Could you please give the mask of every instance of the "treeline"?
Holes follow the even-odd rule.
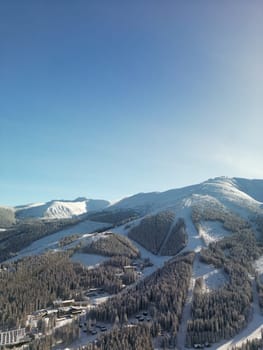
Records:
[[[93,240],[91,243],[86,246],[81,248],[82,253],[97,254],[107,256],[126,256],[130,258],[138,258],[140,255],[138,248],[134,246],[130,240],[125,236],[109,232],[103,236],[98,239]]]
[[[151,337],[155,337],[163,331],[169,332],[169,344],[174,346],[176,342],[176,336],[180,321],[184,304],[186,300],[189,285],[192,273],[192,266],[194,257],[194,253],[188,253],[177,257],[165,264],[163,268],[159,269],[151,275],[147,277],[135,286],[114,297],[109,299],[106,303],[100,305],[95,309],[90,310],[88,317],[92,320],[96,319],[97,321],[124,324],[127,322],[129,317],[135,317],[136,314],[147,310],[147,314],[151,317],[150,328]]]
[[[254,271],[252,264],[252,262],[260,257],[263,253],[263,249],[259,246],[254,234],[251,229],[244,229],[236,233],[217,242],[214,242],[210,244],[208,249],[202,249],[200,253],[200,259],[208,264],[212,264],[216,267],[222,267],[228,264],[232,265],[236,263],[246,268],[250,272]]]
[[[175,213],[168,211],[164,211],[154,215],[150,215],[143,218],[139,224],[131,229],[128,234],[129,237],[134,240],[153,253],[156,254],[158,253],[160,248],[166,237],[175,218]]]
[[[140,350],[153,350],[153,347],[149,327],[141,325],[143,326],[139,326],[123,327],[118,329],[116,328],[102,336],[92,344],[89,344],[83,347],[83,346],[78,350]]]
[[[201,221],[220,221],[225,229],[232,232],[236,232],[242,229],[249,228],[250,224],[238,215],[231,212],[221,205],[213,203],[215,204],[203,207],[195,206],[192,209],[192,220],[198,230]]]
[[[109,223],[114,225],[117,226],[127,223],[140,217],[140,213],[132,209],[123,209],[121,210],[114,210],[116,211],[109,210],[99,211],[101,212],[90,213],[86,216],[88,220],[95,221]]]
[[[247,323],[251,310],[252,292],[251,283],[248,273],[253,271],[252,265],[252,261],[257,258],[262,254],[262,249],[258,247],[255,237],[250,230],[243,230],[239,232],[210,245],[208,249],[202,249],[200,253],[200,260],[208,264],[212,264],[218,268],[222,268],[224,272],[228,275],[228,282],[221,288],[208,293],[203,293],[201,288],[195,288],[193,297],[192,308],[192,319],[188,323],[186,343],[187,347],[196,344],[214,343],[224,339],[230,338],[237,334]]]
[[[49,253],[38,256],[27,257],[20,261],[6,265],[5,269],[0,270],[0,303],[1,307],[0,320],[0,324],[7,329],[18,326],[24,323],[27,315],[36,310],[42,309],[52,305],[53,301],[58,298],[65,299],[74,298],[77,300],[81,300],[85,290],[99,287],[110,293],[117,293],[123,288],[123,284],[129,284],[134,282],[138,276],[132,271],[125,272],[124,267],[132,262],[126,257],[114,257],[97,268],[89,269],[78,263],[73,263],[69,257],[69,252],[58,252],[56,253]]]
[[[52,234],[65,228],[69,226],[74,225],[78,222],[78,219],[65,219],[63,220],[53,220],[49,221],[43,220],[28,220],[24,222],[19,223],[12,228],[7,231],[4,231],[0,236],[0,262],[9,259],[22,249],[28,246],[34,241],[46,236]]]
[[[0,228],[7,228],[15,224],[16,221],[15,216],[15,211],[11,208],[0,207]]]

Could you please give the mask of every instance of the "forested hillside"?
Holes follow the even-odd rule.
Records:
[[[225,238],[218,242],[212,244],[200,252],[200,259],[208,264],[212,264],[218,268],[222,268],[229,278],[229,282],[224,286],[217,290],[205,293],[196,285],[194,292],[192,308],[192,320],[188,321],[187,346],[192,346],[195,344],[214,343],[224,339],[231,338],[246,326],[251,312],[252,292],[251,282],[249,274],[253,273],[252,262],[259,257],[263,253],[262,248],[258,247],[254,234],[250,230],[244,229],[229,237]]]
[[[49,221],[37,220],[28,220],[19,223],[6,231],[0,233],[0,262],[8,259],[13,256],[22,249],[27,246],[32,242],[58,231],[69,226],[74,225],[80,221],[77,219],[67,219],[65,220],[53,220]]]
[[[185,219],[179,218],[176,223],[171,229],[171,230],[168,234],[168,235],[167,239],[163,245],[160,250],[160,255],[165,255],[170,256],[175,255],[183,249],[187,244],[188,236],[187,237],[186,226],[184,220]]]
[[[123,267],[130,264],[131,260],[126,257],[118,257],[112,258],[96,268],[92,269],[88,269],[80,264],[72,262],[69,257],[70,252],[47,253],[43,255],[24,258],[23,260],[10,264],[0,270],[0,302],[1,306],[0,323],[4,325],[8,328],[24,324],[27,315],[36,310],[42,309],[52,305],[53,301],[58,298],[65,299],[73,298],[77,299],[81,299],[84,291],[93,288],[102,288],[109,293],[113,294],[117,293],[121,290],[124,283],[128,284],[133,283],[136,279],[136,275],[132,272],[125,272]]]
[[[160,248],[166,237],[175,218],[175,214],[169,211],[165,211],[159,213],[155,215],[150,215],[141,220],[141,222],[130,230],[128,236],[139,243],[144,247],[156,255],[158,253]]]
[[[240,216],[227,209],[223,206],[218,204],[217,205],[213,204],[214,205],[202,207],[194,206],[192,210],[192,220],[198,229],[201,221],[220,221],[225,229],[232,232],[236,232],[238,230],[250,227],[249,222],[245,220]]]
[[[146,278],[134,287],[113,298],[109,299],[105,304],[100,305],[97,309],[91,310],[89,317],[98,321],[111,322],[115,323],[117,319],[120,324],[125,324],[130,317],[135,317],[135,315],[146,310],[152,320],[150,323],[150,333],[152,337],[157,337],[163,331],[167,332],[167,336],[164,340],[169,344],[175,346],[177,333],[184,304],[185,303],[191,276],[194,253],[190,253],[177,257],[170,261],[150,276]]]
[[[119,210],[121,209],[117,210],[107,210],[88,214],[87,217],[89,220],[108,223],[115,225],[120,225],[136,219],[140,216],[140,214],[137,210],[131,209],[125,209]]]
[[[126,256],[132,258],[138,258],[140,254],[139,250],[132,243],[128,238],[122,235],[116,234],[108,232],[106,234],[98,239],[94,240],[89,244],[81,249],[82,253],[97,254],[108,256],[119,256],[117,255]]]

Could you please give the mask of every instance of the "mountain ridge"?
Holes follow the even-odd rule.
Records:
[[[17,218],[21,219],[30,218],[53,219],[71,218],[86,214],[91,211],[96,211],[109,210],[114,211],[130,209],[135,209],[140,211],[145,214],[160,210],[171,208],[175,210],[181,209],[187,206],[198,205],[203,201],[209,202],[209,200],[219,202],[223,205],[230,206],[235,212],[244,213],[244,208],[247,212],[255,214],[260,213],[263,209],[263,179],[250,179],[235,177],[231,178],[223,176],[212,178],[200,183],[179,188],[175,188],[160,192],[154,192],[138,193],[124,198],[111,204],[109,201],[102,199],[88,199],[82,196],[72,200],[63,199],[57,200],[51,200],[47,202],[33,203],[13,207],[1,206],[1,208],[7,208],[14,211]]]
[[[74,200],[55,200],[45,203],[34,203],[27,206],[16,207],[17,212],[24,210],[27,215],[37,210],[41,213],[46,213],[46,220],[17,220],[17,227],[1,231],[3,252],[2,259],[3,264],[13,263],[22,264],[30,259],[55,259],[54,263],[64,257],[72,255],[71,259],[87,266],[87,270],[101,271],[104,280],[106,274],[103,269],[105,256],[111,256],[113,251],[120,253],[120,248],[114,237],[135,247],[139,257],[138,261],[127,262],[121,256],[117,258],[125,264],[124,273],[117,274],[134,283],[130,286],[124,286],[124,291],[116,292],[100,305],[109,311],[105,312],[100,308],[94,308],[92,317],[100,317],[101,309],[104,315],[110,315],[112,310],[118,310],[121,315],[126,313],[128,321],[132,323],[138,313],[150,313],[150,308],[144,307],[136,308],[129,313],[123,307],[122,297],[126,298],[132,293],[132,301],[145,296],[144,284],[152,280],[162,294],[174,287],[169,266],[182,260],[191,264],[188,281],[184,286],[186,302],[180,305],[180,314],[173,310],[174,320],[182,319],[178,333],[178,348],[185,349],[185,345],[195,348],[201,344],[208,343],[211,349],[228,349],[228,325],[220,322],[220,312],[229,313],[229,321],[235,328],[231,335],[231,339],[241,332],[253,339],[259,334],[262,323],[261,308],[263,287],[259,282],[263,275],[263,245],[263,210],[262,206],[263,188],[263,180],[252,180],[236,178],[218,177],[198,184],[162,192],[140,193],[123,199],[110,205],[106,200],[98,203],[103,207],[87,216],[82,214],[91,200],[81,197]],[[200,313],[203,326],[215,319],[223,331],[217,332],[217,338],[213,329],[209,333],[205,327],[199,328]],[[77,215],[72,220],[48,220],[63,215]],[[161,326],[166,327],[167,335],[171,336],[170,322]],[[210,305],[213,317],[208,317],[205,305]],[[163,319],[155,313],[151,313],[156,323]],[[103,320],[112,326],[115,321],[105,316]],[[173,300],[175,291],[171,290],[167,295],[169,300]],[[179,271],[176,277],[185,276],[185,270]],[[137,281],[133,274],[139,266],[143,266],[138,269]],[[125,274],[125,268],[132,269],[132,274]],[[162,276],[168,277],[164,288]],[[240,300],[245,300],[246,304],[240,308]],[[253,313],[253,321],[245,318]],[[160,303],[156,300],[154,306],[157,310]],[[252,287],[254,292],[253,303],[251,303]],[[100,254],[93,260],[93,253]],[[149,296],[157,294],[155,289]],[[105,288],[101,281],[99,287]],[[136,280],[129,280],[133,275]],[[111,265],[109,271],[114,272]],[[174,330],[179,325],[174,324]],[[78,271],[84,271],[83,267]],[[239,316],[235,317],[236,311]]]
[[[261,212],[263,199],[263,180],[252,180],[240,178],[216,177],[216,178],[207,180],[199,184],[184,187],[176,189],[171,189],[167,191],[161,192],[140,193],[133,196],[127,197],[110,206],[112,209],[143,208],[148,212],[160,209],[182,206],[189,205],[189,201],[193,202],[197,202],[210,195],[211,200],[215,199],[225,205],[229,205],[239,211],[244,207],[248,208],[252,213]],[[250,188],[248,189],[244,192],[245,188]],[[256,200],[258,199],[262,199],[262,201]]]
[[[81,197],[74,200],[52,200],[48,202],[44,203],[32,203],[28,205],[20,206],[15,207],[16,216],[19,218],[38,218],[55,219],[70,218],[82,215],[87,213],[91,211],[95,211],[100,210],[108,206],[110,202],[104,200],[98,199],[86,199],[85,197]]]

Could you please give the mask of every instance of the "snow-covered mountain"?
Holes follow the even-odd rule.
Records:
[[[82,197],[76,199],[72,201],[66,200],[55,200],[45,203],[35,203],[23,206],[19,206],[15,207],[16,215],[19,218],[35,218],[58,219],[62,219],[75,217],[86,213],[92,211],[98,211],[105,208],[109,205],[109,202],[105,200],[89,199]]]
[[[161,232],[160,225],[155,231],[156,236],[162,235],[161,244],[154,249],[158,255],[164,255],[171,243],[173,229],[181,217],[184,221],[186,233],[188,238],[185,249],[199,251],[201,247],[229,235],[233,230],[238,230],[238,227],[245,226],[247,221],[254,229],[257,234],[258,226],[257,217],[261,218],[261,227],[263,220],[263,180],[252,180],[236,178],[218,177],[198,184],[163,192],[141,193],[123,199],[111,205],[108,201],[79,198],[72,201],[62,200],[56,200],[45,203],[37,203],[15,207],[15,211],[10,207],[8,212],[2,210],[5,220],[8,213],[15,213],[17,218],[29,218],[60,219],[76,217],[89,212],[93,212],[91,216],[83,218],[92,221],[84,221],[84,225],[96,222],[103,227],[111,225],[115,226],[112,230],[117,233],[128,235],[133,238],[132,230],[140,225],[140,223],[152,216],[155,223],[159,213],[172,213],[171,223],[167,232]],[[139,233],[139,242],[148,250],[147,236],[143,231]],[[71,230],[78,234],[83,234],[82,226],[74,225]],[[193,215],[195,210],[199,216],[197,226]],[[63,229],[61,233],[61,238],[70,233]],[[40,240],[41,249],[46,249],[45,244]],[[150,228],[152,238],[154,228],[154,224]]]
[[[15,256],[11,245],[12,257],[4,262],[18,260],[29,255],[38,255],[48,251],[56,252],[63,250],[71,250],[82,246],[87,247],[99,238],[107,240],[110,232],[127,236],[140,252],[142,258],[150,261],[151,265],[144,269],[140,278],[148,276],[161,267],[176,254],[191,251],[196,252],[193,264],[193,271],[188,290],[187,302],[184,307],[178,334],[178,348],[184,349],[188,322],[192,317],[191,309],[194,296],[193,291],[196,281],[201,279],[203,283],[201,292],[205,298],[211,291],[217,291],[230,281],[228,274],[220,265],[216,268],[212,263],[201,259],[202,251],[207,251],[210,243],[219,242],[225,238],[233,239],[232,244],[238,245],[236,251],[233,247],[225,249],[225,254],[231,263],[233,268],[237,254],[244,253],[244,246],[248,245],[248,252],[252,255],[247,255],[255,267],[258,276],[263,282],[263,259],[261,247],[254,239],[253,233],[261,240],[263,236],[263,180],[253,180],[238,178],[217,177],[197,184],[177,189],[173,189],[163,192],[141,193],[125,198],[113,204],[103,200],[89,200],[85,198],[79,198],[72,201],[60,200],[15,207],[16,217],[23,218],[33,217],[38,218],[66,218],[75,217],[92,211],[91,215],[84,216],[75,224],[34,240],[18,251]],[[259,306],[259,298],[256,287],[257,280],[253,278],[252,282],[253,302],[251,306],[251,318],[239,334],[230,340],[221,340],[221,343],[209,344],[212,350],[218,349],[227,350],[233,345],[239,345],[247,339],[255,339],[261,337],[262,323],[262,312]],[[105,260],[105,256],[90,254],[80,249],[72,256],[72,260],[80,262],[90,267]],[[1,210],[4,218],[11,213]],[[53,224],[57,221],[41,223],[42,224]],[[241,237],[243,240],[239,246],[238,241]],[[8,234],[8,230],[2,230],[4,234]],[[230,257],[235,254],[232,262]],[[242,273],[243,279],[246,274]],[[249,237],[248,241],[243,239]],[[5,249],[6,240],[3,245]],[[85,342],[87,337],[85,332]],[[239,287],[235,290],[240,291]],[[256,253],[254,258],[254,249]]]
[[[254,180],[239,178],[218,177],[203,182],[199,184],[191,185],[183,188],[173,189],[163,192],[140,193],[123,199],[111,205],[105,200],[87,199],[83,197],[72,200],[55,200],[45,203],[36,203],[15,207],[16,218],[45,218],[49,219],[56,218],[69,218],[81,215],[92,211],[109,210],[116,211],[130,209],[138,210],[142,214],[147,214],[168,209],[172,210],[183,216],[183,211],[194,206],[201,206],[220,205],[246,218],[263,212],[263,180]]]
[[[180,211],[184,208],[189,207],[207,205],[207,206],[217,204],[225,207],[239,214],[244,217],[263,212],[263,180],[253,180],[238,178],[217,177],[198,184],[176,189],[170,190],[163,192],[140,193],[130,197],[125,198],[114,204],[109,207],[113,210],[126,209],[135,209],[143,212],[148,213],[169,209],[176,211]]]

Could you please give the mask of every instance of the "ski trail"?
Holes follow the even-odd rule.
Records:
[[[164,248],[171,234],[173,229],[177,222],[178,218],[175,216],[174,220],[169,229],[159,249],[157,255],[162,255],[163,248]]]
[[[229,350],[233,348],[231,347],[237,346],[239,347],[248,340],[252,340],[254,339],[261,338],[261,332],[263,329],[263,316],[260,309],[259,304],[258,294],[256,286],[256,282],[254,278],[252,287],[253,289],[253,299],[252,308],[253,312],[251,321],[248,324],[242,331],[229,341],[225,341],[220,347],[219,344],[215,344],[209,349],[214,350]]]
[[[191,317],[191,307],[193,295],[193,289],[195,284],[194,269],[194,264],[196,264],[198,257],[196,253],[193,264],[193,270],[192,275],[189,286],[187,298],[184,306],[181,320],[179,328],[177,335],[177,349],[180,350],[185,349],[185,345],[187,329],[187,321],[192,318]]]

